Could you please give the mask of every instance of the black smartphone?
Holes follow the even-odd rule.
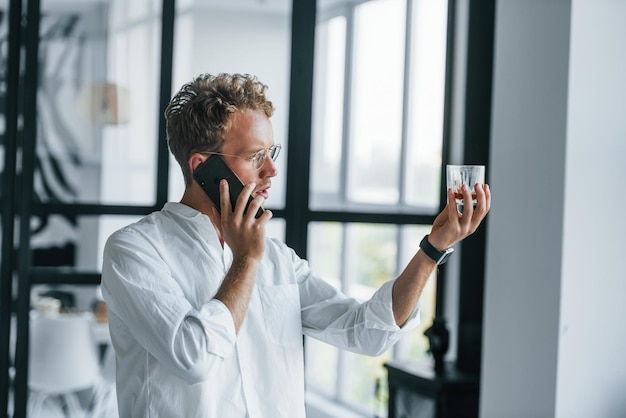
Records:
[[[214,203],[219,211],[221,211],[219,184],[221,179],[226,179],[229,186],[229,192],[232,209],[234,211],[237,199],[244,187],[243,183],[239,179],[226,163],[222,157],[218,155],[214,155],[209,158],[193,172],[193,176],[195,180]],[[264,209],[260,207],[255,216],[257,219],[263,214]],[[253,198],[250,195],[246,208],[246,210]]]

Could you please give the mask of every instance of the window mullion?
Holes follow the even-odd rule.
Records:
[[[354,264],[352,261],[354,257],[353,252],[351,252],[349,243],[350,239],[350,224],[341,224],[342,237],[341,256],[342,261],[340,271],[340,282],[341,290],[344,294],[349,295],[350,281],[353,271],[352,267]],[[337,365],[336,388],[336,401],[340,403],[345,403],[346,396],[348,392],[348,383],[346,378],[350,372],[346,357],[344,350],[338,350]]]
[[[403,237],[403,225],[396,225],[396,246],[395,277],[397,278],[400,274],[403,268],[403,259],[404,249],[405,245]],[[392,358],[395,359],[399,357],[401,352],[401,345],[403,345],[402,338],[398,343],[393,346],[392,351]]]
[[[399,191],[399,203],[402,207],[407,204],[406,193],[406,178],[405,174],[407,171],[408,149],[409,103],[411,79],[410,74],[411,65],[412,13],[412,0],[406,0],[405,44],[403,92],[401,140],[399,172],[398,173],[399,179],[398,183]]]
[[[342,147],[339,177],[340,182],[339,191],[339,201],[343,203],[348,202],[348,182],[350,146],[351,126],[351,112],[352,102],[351,98],[352,94],[352,74],[354,46],[354,31],[355,27],[354,20],[354,5],[346,10],[346,22],[344,80],[342,143]]]

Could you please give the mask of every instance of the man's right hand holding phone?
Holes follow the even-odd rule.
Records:
[[[257,184],[253,183],[247,184],[238,196],[234,211],[231,208],[228,182],[222,179],[219,183],[221,203],[221,215],[214,207],[213,214],[218,220],[217,224],[221,231],[222,238],[232,250],[234,259],[241,257],[254,259],[258,261],[262,259],[265,247],[265,226],[272,217],[272,211],[265,210],[259,218],[254,218],[257,211],[262,207],[264,200],[262,196],[257,196],[253,198],[247,209],[248,201]]]

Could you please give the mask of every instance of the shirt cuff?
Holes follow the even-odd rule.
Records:
[[[419,313],[421,305],[421,297],[418,301],[404,325],[400,328],[396,323],[393,313],[392,304],[392,291],[395,280],[391,280],[382,285],[371,298],[372,306],[373,316],[379,319],[390,330],[403,331],[401,332],[412,330],[421,323]]]
[[[236,332],[233,318],[231,313],[227,307],[220,301],[216,299],[212,299],[201,308],[197,316],[203,327],[207,344],[207,352],[214,354],[223,358],[227,356],[234,346],[236,339]]]

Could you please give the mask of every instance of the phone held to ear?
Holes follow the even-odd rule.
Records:
[[[218,155],[214,155],[207,160],[194,171],[193,176],[196,181],[214,203],[221,213],[221,201],[219,189],[219,184],[221,179],[226,179],[229,186],[229,192],[232,209],[234,211],[237,199],[244,187],[243,183],[239,179],[226,163],[222,157]],[[255,216],[257,219],[263,214],[264,209],[260,207]],[[250,195],[246,207],[246,211],[253,198]]]

